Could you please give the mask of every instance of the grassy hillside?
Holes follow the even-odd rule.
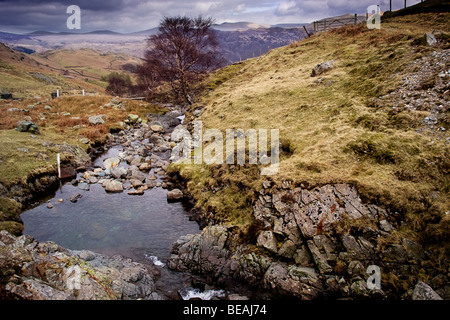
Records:
[[[417,232],[416,237],[440,239],[448,235],[449,213],[449,150],[448,75],[441,74],[449,68],[448,36],[450,31],[450,17],[448,13],[403,16],[384,22],[380,30],[368,30],[365,25],[349,26],[315,35],[308,39],[271,51],[264,56],[226,67],[211,76],[207,85],[209,90],[198,104],[205,106],[200,117],[205,129],[214,128],[222,130],[234,128],[279,129],[282,148],[279,174],[269,178],[275,181],[292,180],[311,187],[328,183],[346,182],[356,185],[365,199],[387,206],[399,213],[407,221],[405,232]],[[263,179],[254,165],[236,168],[223,165],[211,167],[203,166],[184,166],[180,168],[181,175],[192,179],[188,184],[189,190],[204,208],[215,214],[216,219],[244,226],[250,224],[251,205]],[[317,64],[334,59],[334,68],[318,77],[311,77],[311,71]],[[439,42],[438,48],[420,44],[425,32],[434,32]],[[426,120],[431,115],[436,115],[436,122],[430,125]],[[228,187],[217,190],[218,181]]]
[[[114,71],[130,73],[123,69],[125,65],[135,65],[139,63],[139,59],[125,55],[113,54],[105,54],[90,50],[81,50],[77,51],[67,50],[59,50],[30,55],[15,51],[0,43],[0,90],[12,93],[15,98],[28,98],[36,96],[48,96],[57,89],[64,90],[79,90],[83,89],[88,92],[99,93],[104,93],[107,83],[100,78]]]

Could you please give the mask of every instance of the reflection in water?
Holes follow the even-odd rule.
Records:
[[[66,183],[50,201],[54,208],[48,209],[46,203],[22,213],[21,217],[24,223],[24,233],[32,236],[39,241],[52,241],[66,248],[74,250],[86,249],[107,254],[120,254],[141,261],[151,256],[157,257],[160,261],[164,262],[169,258],[172,245],[181,235],[200,233],[199,228],[196,222],[190,221],[182,204],[178,203],[168,203],[166,199],[166,190],[160,188],[148,189],[143,196],[130,196],[125,192],[117,194],[107,194],[101,185],[96,184],[90,185],[90,191],[85,191]],[[83,196],[76,204],[69,201],[71,195],[79,193]],[[61,197],[65,201],[57,202]]]

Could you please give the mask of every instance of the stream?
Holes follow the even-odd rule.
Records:
[[[83,190],[78,182],[83,181],[83,172],[77,174],[76,181],[64,182],[56,192],[40,203],[22,213],[21,218],[24,224],[24,234],[30,235],[40,242],[51,241],[69,250],[87,250],[111,256],[120,255],[147,265],[159,274],[156,284],[160,291],[169,299],[189,299],[194,298],[207,299],[224,296],[224,291],[208,287],[209,290],[200,290],[192,286],[195,282],[190,274],[172,271],[165,266],[173,244],[183,235],[200,233],[199,224],[189,219],[187,206],[182,202],[167,202],[167,190],[161,187],[163,176],[156,174],[156,187],[146,189],[143,195],[129,195],[128,191],[134,190],[131,186],[119,193],[108,193],[100,183],[89,183],[89,190]],[[109,150],[92,163],[92,169],[101,168],[105,159],[116,157],[122,153],[129,152],[131,147],[140,147],[148,142],[147,138],[130,142],[111,146]],[[118,166],[127,169],[131,167],[127,161],[120,161]],[[78,193],[78,199],[75,203],[69,200]],[[146,175],[154,175],[156,168],[152,168]],[[129,136],[133,137],[133,131]]]

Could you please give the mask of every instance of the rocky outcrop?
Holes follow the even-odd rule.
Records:
[[[156,292],[154,280],[145,266],[120,256],[107,257],[88,251],[70,251],[50,242],[40,243],[26,235],[15,237],[4,231],[0,231],[0,290],[3,298],[11,299],[40,300],[130,300],[142,299],[151,300],[159,300],[163,297]]]
[[[208,225],[200,235],[190,235],[180,238],[173,248],[168,267],[176,270],[189,271],[207,276],[209,280],[224,284],[237,280],[268,289],[274,293],[304,299],[315,299],[319,297],[349,297],[353,298],[394,296],[412,299],[412,291],[398,291],[399,282],[405,284],[421,272],[422,264],[427,258],[427,251],[414,239],[402,238],[392,241],[393,233],[397,231],[397,223],[388,210],[362,201],[355,187],[348,184],[330,184],[310,189],[287,182],[280,186],[274,186],[266,181],[253,208],[254,219],[260,228],[254,243],[244,243],[234,232],[235,228],[218,225]],[[439,275],[445,279],[438,279],[443,288],[449,285],[445,275]],[[380,271],[379,278],[375,279],[373,268]],[[390,279],[397,279],[394,285],[389,285]]]

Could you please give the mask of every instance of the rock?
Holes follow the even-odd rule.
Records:
[[[313,68],[311,76],[314,77],[324,73],[325,72],[333,68],[334,64],[334,61],[332,60],[329,61],[320,63],[320,64]]]
[[[5,297],[14,300],[117,300],[140,300],[161,299],[160,295],[156,293],[154,279],[145,266],[120,256],[108,257],[88,251],[71,251],[63,248],[51,242],[44,242],[40,243],[28,236],[15,237],[4,231],[0,231],[0,273],[2,277],[1,290]]]
[[[53,206],[50,202],[48,205],[47,203],[47,208],[50,209],[54,208],[53,207]]]
[[[185,137],[191,137],[190,133],[184,125],[179,125],[172,131],[170,140],[173,142],[180,142]]]
[[[151,125],[150,128],[152,131],[157,132],[163,132],[164,130],[164,128],[160,125]]]
[[[427,46],[435,46],[437,45],[437,41],[434,35],[430,33],[425,33],[422,39],[422,40],[421,44]]]
[[[184,196],[182,191],[178,189],[176,189],[169,191],[167,194],[167,200],[172,201],[181,200]]]
[[[135,188],[139,188],[139,187],[143,186],[143,182],[141,180],[135,179],[130,179],[130,181],[131,185]]]
[[[305,300],[315,299],[319,297],[323,288],[319,276],[313,268],[300,267],[293,265],[287,265],[286,263],[278,262],[274,262],[267,270],[264,276],[264,283],[270,288],[283,293],[287,293]]]
[[[89,191],[90,189],[90,187],[88,183],[82,182],[78,184],[78,188],[82,190]]]
[[[138,122],[139,118],[139,116],[137,115],[131,114],[130,113],[127,117],[128,122],[131,124],[136,124]]]
[[[119,165],[120,161],[120,159],[116,158],[108,158],[103,161],[103,167],[105,170],[106,174],[111,174],[110,170],[112,167],[116,167]]]
[[[128,175],[128,170],[126,168],[120,167],[111,167],[110,169],[110,173],[114,178],[119,179],[126,177],[127,173]]]
[[[71,195],[70,200],[72,203],[76,203],[78,200],[78,199],[82,198],[82,195],[78,193],[77,194]]]
[[[147,172],[151,170],[151,165],[148,163],[145,162],[143,163],[139,166],[139,168],[142,172],[143,171]]]
[[[379,222],[379,224],[381,229],[386,232],[390,232],[394,231],[394,227],[385,219],[384,219]]]
[[[108,192],[123,192],[123,184],[120,182],[116,180],[107,180],[103,185]]]
[[[100,124],[104,124],[105,122],[106,115],[102,114],[104,115],[98,115],[89,117],[88,119],[89,123],[95,125]]]
[[[425,252],[422,246],[418,243],[408,239],[404,238],[402,241],[402,244],[404,248],[409,259],[414,261],[417,263],[424,260],[425,258]]]
[[[136,189],[138,190],[133,190],[129,192],[128,191],[128,195],[143,195],[145,191],[142,189]]]
[[[131,171],[130,180],[133,179],[134,179],[144,182],[146,178],[146,175],[143,173],[136,169],[132,170]]]
[[[79,143],[88,144],[90,143],[90,140],[87,138],[81,138],[79,141],[81,142]]]
[[[412,299],[413,300],[443,300],[430,286],[421,281],[419,281],[415,287],[413,292]]]
[[[257,240],[257,245],[262,247],[272,252],[277,253],[278,249],[277,245],[277,241],[272,231],[263,231],[258,235]]]
[[[16,130],[20,132],[29,132],[35,134],[39,134],[39,130],[38,126],[31,121],[27,120],[21,120],[23,121],[19,121],[17,125]]]

